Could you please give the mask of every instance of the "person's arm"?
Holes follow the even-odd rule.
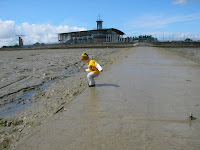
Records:
[[[88,69],[83,69],[84,72],[90,72],[90,71],[89,67]]]
[[[86,72],[90,72],[90,69],[89,68],[84,70],[86,70]]]
[[[97,63],[96,67],[101,73],[103,71],[102,67]]]

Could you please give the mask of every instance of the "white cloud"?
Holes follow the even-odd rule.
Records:
[[[154,32],[135,32],[134,34],[130,34],[129,36],[133,36],[146,35],[151,35],[156,38],[160,41],[183,41],[187,38],[189,38],[193,40],[194,41],[199,41],[200,39],[200,33],[196,33],[182,32],[160,32],[156,31]]]
[[[186,5],[188,3],[187,0],[176,0],[172,3],[175,5],[180,5],[178,4],[182,5]]]
[[[189,33],[187,32],[188,30],[186,25],[184,28],[185,22],[190,23],[191,27],[195,21],[195,24],[199,23],[200,17],[200,13],[194,13],[196,14],[181,15],[177,15],[169,16],[169,13],[168,16],[167,16],[163,14],[158,15],[156,14],[148,14],[140,16],[137,16],[137,18],[133,19],[127,23],[126,23],[125,27],[127,36],[131,36],[148,35],[156,36],[159,40],[184,40],[184,38],[189,37],[193,39],[194,40],[200,40],[200,34],[199,30],[195,30],[197,31],[193,33]],[[164,32],[164,30],[168,30],[169,31],[170,29],[174,30],[173,25],[174,24],[178,25],[175,23],[179,23],[181,29],[185,28],[185,31],[181,32]],[[155,31],[153,32],[147,32],[149,31]],[[183,22],[183,26],[182,24]]]
[[[200,0],[175,0],[175,1],[171,3],[174,5],[186,5],[190,2],[193,1],[200,2]]]
[[[22,25],[20,26],[16,25],[14,21],[2,21],[0,18],[0,47],[5,46],[18,44],[18,37],[15,35],[21,35],[21,34],[25,35],[23,38],[24,44],[26,45],[33,44],[37,42],[42,43],[57,43],[58,41],[58,37],[57,33],[67,32],[80,31],[86,30],[85,28],[81,27],[82,28],[76,27],[70,27],[66,25],[54,26],[53,26],[49,24],[36,24],[22,23]]]
[[[200,39],[200,34],[198,33],[181,32],[180,32],[155,32],[154,35],[156,35],[159,40],[164,41],[183,41],[187,38],[189,38],[193,40],[194,41],[199,41]]]
[[[186,15],[178,16],[172,16],[156,15],[151,15],[149,14],[141,16],[137,16],[139,17],[127,23],[126,25],[132,28],[141,29],[139,28],[148,29],[156,29],[163,28],[170,24],[174,23],[190,21],[199,20],[200,18],[200,14],[199,13],[195,14]]]
[[[0,38],[4,37],[7,38],[8,38],[14,34],[15,34],[15,29],[14,31],[15,26],[15,22],[13,21],[8,21],[2,22],[4,21],[0,20],[0,30],[1,28],[0,33]]]
[[[0,18],[0,47],[4,45],[8,45],[10,42],[16,39],[16,26],[14,21],[2,21]]]

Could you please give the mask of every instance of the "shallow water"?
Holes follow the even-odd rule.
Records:
[[[69,69],[72,71],[69,71],[66,73],[62,75],[62,74],[48,81],[44,82],[40,85],[38,85],[38,87],[28,91],[22,94],[19,94],[19,96],[13,98],[10,103],[6,104],[5,105],[0,107],[0,117],[5,117],[18,113],[22,112],[25,108],[32,106],[30,105],[38,99],[34,97],[34,96],[39,93],[39,92],[44,90],[48,87],[52,85],[52,83],[53,83],[61,78],[65,78],[70,77],[70,76],[79,72],[80,72],[81,68],[77,67],[75,68],[74,69],[72,65],[72,69]],[[1,101],[5,101],[8,99],[4,98],[2,99],[0,99]],[[22,84],[21,86],[23,86]]]

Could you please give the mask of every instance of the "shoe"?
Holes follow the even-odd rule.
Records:
[[[95,87],[95,85],[89,85],[89,87]]]

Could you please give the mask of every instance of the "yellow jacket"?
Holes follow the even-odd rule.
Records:
[[[102,67],[94,60],[90,60],[87,64],[87,66],[91,72],[95,73],[96,74],[100,74],[100,72],[102,69]]]

